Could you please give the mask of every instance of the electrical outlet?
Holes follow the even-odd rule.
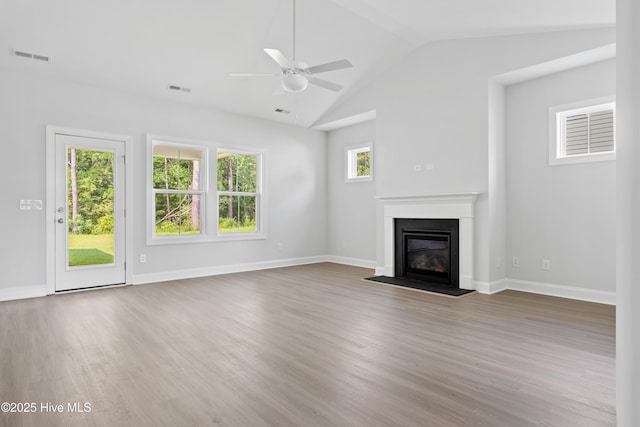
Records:
[[[542,262],[542,270],[548,271],[551,270],[551,265],[550,260],[546,259],[543,259]]]
[[[146,261],[146,254],[140,254],[140,255],[139,259],[140,263],[145,263]]]
[[[514,256],[512,259],[512,266],[515,268],[519,268],[520,266],[520,262],[519,257]]]

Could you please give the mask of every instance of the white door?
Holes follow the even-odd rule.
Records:
[[[55,141],[55,271],[55,292],[125,283],[125,187],[124,142],[120,141],[59,134],[55,134]]]

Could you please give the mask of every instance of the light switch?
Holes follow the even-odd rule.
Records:
[[[42,200],[20,200],[20,210],[42,210],[43,208],[43,204]]]

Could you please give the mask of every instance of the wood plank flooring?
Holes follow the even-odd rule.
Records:
[[[326,263],[313,265],[93,291],[0,303],[0,402],[37,402],[38,413],[0,413],[1,426],[417,426],[615,426],[615,307],[510,291],[490,296],[475,293],[456,299],[362,281],[371,270]],[[91,413],[67,413],[68,402],[90,403]],[[40,403],[64,404],[65,413],[40,413]]]

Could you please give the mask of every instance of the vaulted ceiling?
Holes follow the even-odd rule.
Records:
[[[278,94],[278,77],[229,77],[230,73],[277,73],[280,69],[262,49],[275,48],[293,57],[293,0],[1,0],[0,5],[0,69],[9,69],[168,100],[310,127],[334,105],[349,96],[418,46],[436,40],[615,26],[615,0],[296,0],[296,58],[311,66],[344,58],[352,61],[353,68],[325,73],[318,77],[346,86],[340,93],[310,85],[304,92]],[[49,63],[16,57],[12,50],[25,51],[51,57]],[[190,88],[190,93],[167,89],[169,85]],[[288,110],[290,114],[276,113],[277,108]]]

